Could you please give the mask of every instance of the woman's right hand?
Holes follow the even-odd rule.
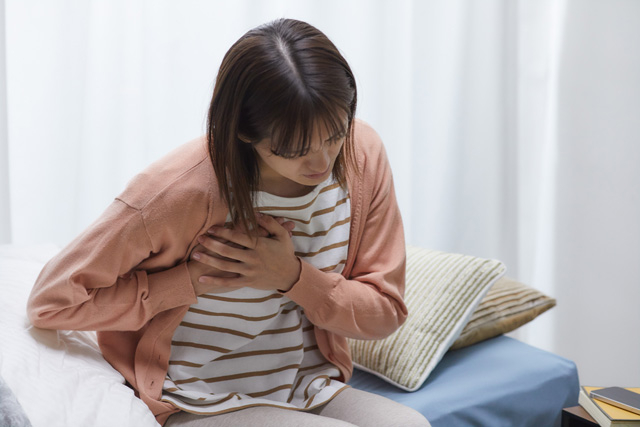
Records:
[[[198,253],[205,253],[212,256],[218,256],[208,251],[200,242],[192,251],[187,265],[195,292],[197,296],[207,293],[222,293],[231,291],[237,288],[228,288],[212,287],[212,285],[207,285],[200,282],[200,277],[206,276],[215,277],[236,277],[237,274],[224,271],[198,261]],[[291,221],[287,221],[283,218],[279,217],[274,217],[278,223],[288,230],[291,236],[295,224]],[[207,239],[214,239],[220,242],[235,247],[240,247],[234,243],[207,234],[199,236],[198,240]],[[261,226],[258,233],[259,237],[267,237],[270,233]]]
[[[220,293],[230,291],[231,289],[222,288],[212,289],[211,287],[204,284],[199,281],[200,277],[204,276],[221,277],[235,277],[236,274],[223,271],[216,268],[200,262],[194,258],[194,254],[201,253],[206,253],[207,249],[202,244],[198,244],[193,250],[191,254],[190,259],[187,264],[193,287],[197,296],[207,293]]]

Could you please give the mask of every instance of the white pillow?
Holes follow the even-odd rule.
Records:
[[[429,250],[407,245],[407,259],[405,300],[409,313],[407,321],[392,335],[382,340],[348,340],[355,366],[380,377],[403,390],[412,391],[418,390],[431,372],[460,334],[478,305],[489,289],[506,271],[505,266],[499,261]]]
[[[47,260],[58,251],[53,245],[29,246],[0,245],[0,294],[3,298],[0,314],[0,375],[13,392],[34,427],[67,427],[108,426],[155,427],[159,426],[150,410],[124,383],[123,377],[104,360],[98,348],[94,332],[42,330],[31,326],[26,315],[26,302],[34,281]]]

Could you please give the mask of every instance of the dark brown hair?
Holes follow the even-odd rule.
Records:
[[[321,32],[307,23],[289,19],[280,19],[250,30],[231,47],[224,57],[217,76],[208,116],[208,145],[220,192],[230,209],[234,223],[241,223],[247,229],[257,229],[253,205],[253,196],[259,185],[260,174],[257,155],[252,144],[271,137],[273,153],[284,157],[302,156],[308,152],[318,126],[324,126],[332,135],[345,134],[345,143],[334,164],[333,175],[340,184],[346,188],[347,165],[355,165],[353,150],[353,122],[355,115],[357,96],[355,79],[349,65],[331,41]]]

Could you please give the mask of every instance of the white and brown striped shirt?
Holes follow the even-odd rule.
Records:
[[[230,292],[200,295],[196,304],[192,305],[174,334],[168,372],[164,385],[162,399],[185,411],[203,414],[216,414],[254,406],[271,406],[301,410],[314,408],[330,400],[347,385],[337,380],[340,371],[323,357],[316,344],[313,326],[306,317],[302,308],[279,292],[258,290],[247,287]],[[324,271],[341,272],[346,261],[350,226],[350,204],[348,193],[331,178],[303,197],[285,198],[262,192],[258,193],[255,203],[261,212],[293,221],[295,225],[292,238],[297,256]]]

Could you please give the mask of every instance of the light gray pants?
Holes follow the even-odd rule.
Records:
[[[211,416],[196,415],[185,412],[180,412],[169,417],[164,427],[321,427],[430,427],[429,422],[418,412],[413,409],[381,396],[352,388],[347,388],[326,404],[310,411],[299,411],[268,407],[254,407],[223,414]]]

